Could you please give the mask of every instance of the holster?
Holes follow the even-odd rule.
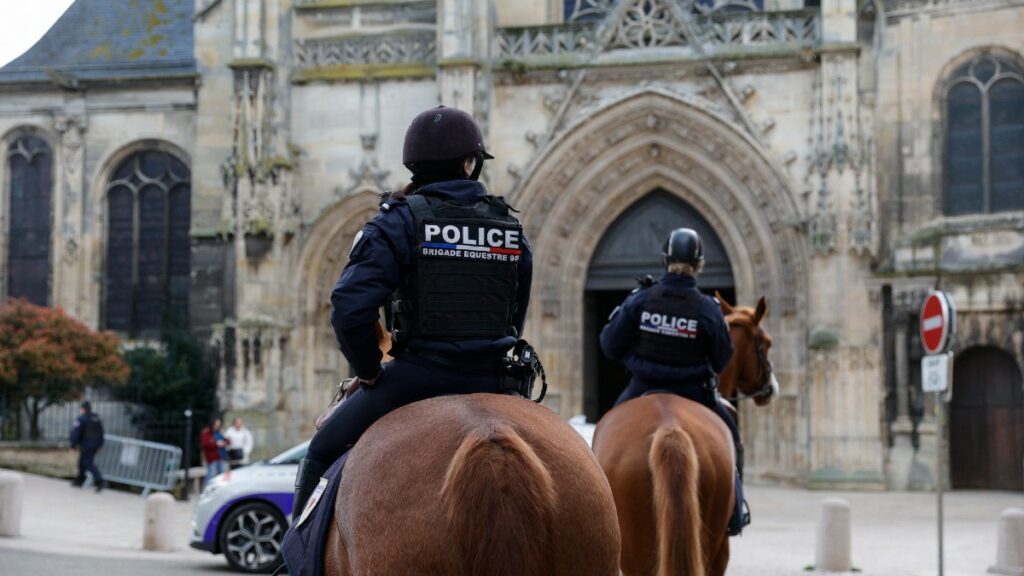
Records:
[[[536,353],[532,346],[521,338],[515,345],[511,358],[507,358],[504,373],[504,387],[508,392],[516,394],[539,403],[543,400],[546,393],[546,382],[542,366]],[[534,384],[539,375],[542,379],[543,387],[539,398],[534,400],[533,395]]]

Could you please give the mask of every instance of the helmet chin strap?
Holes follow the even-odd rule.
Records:
[[[468,177],[469,180],[477,181],[482,171],[483,167],[484,160],[482,154],[476,151],[471,157],[475,158],[474,168],[472,172]]]

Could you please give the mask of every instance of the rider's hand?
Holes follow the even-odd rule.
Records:
[[[372,388],[375,387],[378,383],[383,370],[378,370],[377,374],[370,379],[362,378],[357,376],[356,381],[360,387]]]

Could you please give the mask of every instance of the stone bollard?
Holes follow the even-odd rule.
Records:
[[[147,497],[145,503],[145,519],[143,537],[143,546],[144,550],[161,551],[172,551],[174,547],[174,525],[172,515],[173,497],[167,493],[154,493]]]
[[[23,489],[24,481],[21,474],[0,470],[0,536],[12,537],[19,536],[23,502]]]
[[[1002,512],[999,522],[997,552],[997,559],[996,564],[988,568],[989,573],[1014,576],[1024,576],[1024,508],[1008,508]]]
[[[851,543],[850,506],[848,501],[838,498],[828,498],[823,500],[818,525],[816,545],[815,570],[819,572],[851,572]]]

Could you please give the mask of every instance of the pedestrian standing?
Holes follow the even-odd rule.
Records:
[[[86,472],[92,475],[96,491],[100,492],[105,485],[105,481],[94,461],[95,454],[102,448],[104,441],[104,431],[100,417],[91,411],[91,405],[89,401],[83,401],[80,405],[80,414],[73,423],[69,439],[72,450],[77,450],[79,454],[78,467],[78,473],[71,486],[80,487],[84,484]]]
[[[205,482],[208,482],[218,475],[225,471],[226,460],[224,452],[228,443],[221,433],[221,427],[222,423],[220,418],[214,418],[207,427],[202,430],[200,436],[200,442],[203,458],[206,468],[206,473]]]
[[[242,418],[235,418],[232,424],[224,433],[225,439],[229,442],[228,455],[228,462],[232,468],[240,467],[250,463],[250,456],[253,449],[253,438],[251,432],[244,424]]]

